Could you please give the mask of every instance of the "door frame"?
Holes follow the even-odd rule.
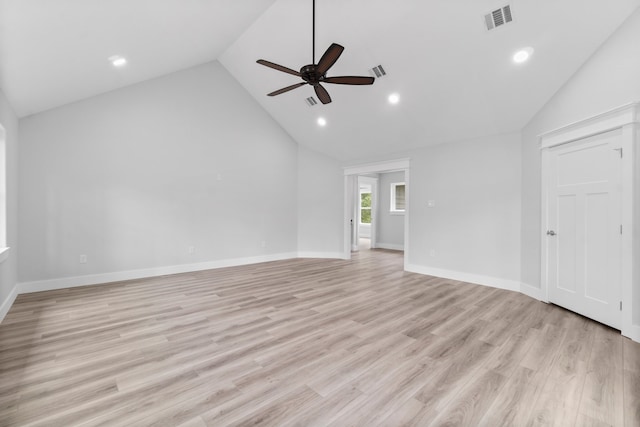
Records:
[[[404,270],[406,270],[409,263],[409,244],[410,188],[410,158],[399,159],[374,163],[369,163],[351,166],[344,168],[344,223],[343,236],[344,240],[343,251],[343,259],[351,259],[351,253],[352,241],[355,234],[351,222],[354,218],[354,208],[355,192],[358,191],[358,175],[364,175],[374,173],[378,173],[400,171],[404,171],[405,177],[405,183],[407,190],[405,197],[404,236]]]
[[[542,300],[549,302],[548,239],[546,235],[549,221],[548,190],[548,180],[550,176],[550,148],[565,144],[621,128],[622,133],[621,140],[623,156],[621,163],[622,199],[622,225],[623,229],[622,242],[621,276],[622,296],[622,334],[636,341],[640,341],[640,259],[633,254],[640,254],[640,233],[634,227],[640,226],[640,220],[634,221],[634,215],[640,216],[640,168],[636,167],[640,162],[639,136],[640,132],[640,102],[625,105],[584,120],[579,121],[538,136],[541,153],[541,225],[540,230],[541,246],[541,282]]]
[[[622,299],[622,285],[620,277],[622,270],[622,232],[620,228],[622,211],[621,146],[622,133],[619,128],[611,131],[549,148],[551,168],[547,182],[549,193],[547,200],[548,223],[547,230],[554,230],[558,235],[546,237],[548,255],[546,259],[548,263],[547,289],[549,301],[619,330],[622,328],[622,312],[618,304]],[[602,223],[593,224],[589,212],[590,201],[601,201],[604,193],[607,201]],[[600,172],[587,178],[579,173],[563,180],[562,184],[556,181],[567,172],[585,169],[596,169]],[[583,155],[592,155],[591,159],[573,168],[569,166]],[[606,250],[598,258],[586,257],[596,247]],[[587,230],[590,223],[592,232],[604,239],[595,244]],[[567,269],[567,263],[573,263],[565,258],[559,258],[563,254],[571,257],[570,252],[574,254],[573,269]],[[566,217],[561,198],[569,205],[563,205],[573,213]],[[593,274],[603,274],[597,282],[593,281]],[[563,158],[568,159],[565,167],[560,167]],[[562,270],[565,274],[563,280],[558,276]],[[568,247],[574,248],[567,252]],[[573,276],[572,280],[566,275]]]

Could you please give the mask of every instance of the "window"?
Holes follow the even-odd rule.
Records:
[[[371,191],[365,191],[361,190],[360,195],[360,224],[371,224]]]
[[[390,186],[391,191],[390,202],[390,213],[405,213],[405,191],[406,187],[404,182],[400,182],[398,183],[392,183]]]

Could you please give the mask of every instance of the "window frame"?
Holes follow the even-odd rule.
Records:
[[[389,210],[390,214],[395,215],[404,215],[406,211],[406,182],[395,182],[390,184],[390,206]],[[399,186],[405,186],[405,209],[397,209],[396,204],[396,188]]]
[[[371,194],[371,203],[373,197],[372,190],[367,190],[363,191],[361,188],[359,191],[359,198],[360,204],[359,202],[358,219],[358,223],[359,225],[363,225],[370,226],[373,220],[373,206],[365,207],[362,206],[362,195],[365,194]],[[370,222],[368,223],[363,223],[362,220],[362,213],[363,209],[369,211],[370,213]]]

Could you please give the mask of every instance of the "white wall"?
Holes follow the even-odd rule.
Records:
[[[411,162],[410,181],[408,185],[410,209],[409,216],[410,238],[408,244],[410,270],[511,289],[519,289],[520,269],[520,179],[521,175],[520,152],[520,134],[514,133],[468,141],[438,145],[410,153]],[[427,207],[428,200],[436,202],[434,207]]]
[[[540,288],[540,264],[541,260],[540,235],[541,212],[540,173],[541,158],[538,143],[540,134],[634,101],[640,101],[640,9],[638,9],[601,47],[576,73],[537,114],[523,130],[522,149],[523,187],[522,228],[522,282],[535,288]]]
[[[5,188],[6,192],[6,243],[11,249],[6,260],[0,264],[0,320],[4,317],[16,295],[15,288],[17,273],[17,228],[17,213],[18,137],[18,120],[4,94],[0,90],[0,121],[6,132],[5,138],[6,156],[5,160],[6,174]]]
[[[342,257],[344,243],[343,239],[344,191],[343,172],[339,162],[327,156],[299,145],[298,152],[298,208],[297,212],[298,250],[301,256],[310,257]]]
[[[217,61],[21,119],[20,124],[21,147],[19,167],[20,180],[19,281],[25,282],[243,258],[296,254],[297,246],[297,145]],[[80,254],[87,254],[87,264],[78,263]],[[189,254],[189,246],[195,247],[195,253]]]
[[[379,173],[379,190],[378,211],[376,223],[377,229],[377,247],[393,249],[403,249],[404,245],[404,222],[405,218],[404,214],[390,213],[390,204],[391,198],[390,185],[393,183],[404,182],[404,171],[397,172]]]

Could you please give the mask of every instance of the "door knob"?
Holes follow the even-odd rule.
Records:
[[[546,234],[550,236],[555,236],[556,234],[554,230],[548,230]]]

